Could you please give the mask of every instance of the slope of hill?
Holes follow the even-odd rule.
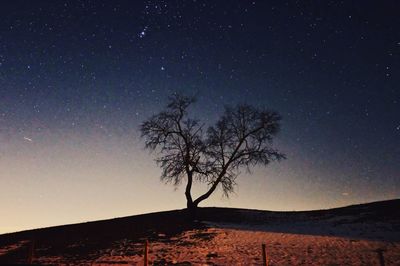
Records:
[[[67,264],[93,264],[97,265],[118,264],[135,264],[143,261],[143,244],[146,239],[150,242],[150,261],[156,265],[247,265],[260,264],[261,254],[261,243],[266,243],[270,265],[307,265],[378,264],[383,259],[387,265],[400,265],[400,200],[391,200],[325,210],[293,212],[278,212],[242,209],[220,208],[200,208],[198,214],[198,222],[188,222],[185,211],[179,210],[155,213],[77,224],[59,226],[0,235],[0,263],[25,263],[30,260],[38,264],[54,265]]]

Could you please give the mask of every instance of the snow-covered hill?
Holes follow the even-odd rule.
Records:
[[[188,222],[184,210],[180,210],[147,214],[101,221],[53,227],[0,235],[0,263],[25,263],[31,260],[34,264],[57,265],[110,265],[142,265],[144,242],[149,240],[149,262],[155,265],[262,265],[261,244],[265,243],[269,265],[379,265],[384,259],[385,265],[400,265],[400,200],[392,200],[325,210],[294,212],[276,212],[241,209],[217,208],[201,208],[198,213],[198,222]]]

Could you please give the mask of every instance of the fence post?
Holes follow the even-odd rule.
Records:
[[[31,264],[33,263],[34,253],[34,240],[32,240],[29,242],[28,251],[27,264]]]
[[[263,242],[262,247],[262,252],[263,262],[263,266],[268,266],[266,255],[266,246]]]
[[[144,254],[144,266],[148,266],[148,240],[145,241]]]
[[[378,248],[380,249],[375,250],[377,253],[380,265],[381,266],[385,266],[385,262],[383,254],[383,252],[386,250],[382,249]]]

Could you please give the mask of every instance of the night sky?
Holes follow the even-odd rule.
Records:
[[[397,1],[215,1],[14,1],[0,2],[0,233],[45,226],[109,218],[185,207],[184,190],[159,182],[160,170],[153,161],[154,156],[146,151],[139,130],[140,123],[164,107],[170,94],[177,92],[199,98],[191,113],[208,124],[213,123],[226,105],[244,103],[272,108],[283,116],[282,129],[274,145],[289,158],[264,168],[256,168],[252,175],[242,171],[235,194],[228,199],[222,197],[219,191],[201,206],[223,206],[275,210],[298,210],[334,207],[357,203],[396,198],[400,196],[400,5]]]

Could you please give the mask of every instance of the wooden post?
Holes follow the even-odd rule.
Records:
[[[263,262],[263,266],[268,266],[268,264],[266,254],[266,246],[263,242],[262,247],[262,252]]]
[[[381,266],[385,266],[385,263],[383,253],[385,250],[381,249],[377,249],[376,252],[377,252],[380,265]]]
[[[148,240],[145,241],[144,256],[144,266],[148,266]]]
[[[27,265],[28,264],[32,264],[33,263],[34,253],[34,242],[33,240],[29,242],[28,251]]]

